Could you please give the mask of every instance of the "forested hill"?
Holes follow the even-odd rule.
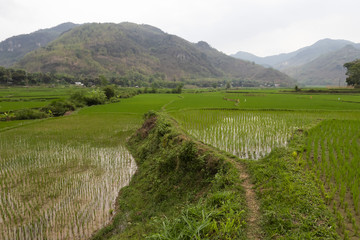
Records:
[[[114,76],[134,74],[141,75],[158,75],[167,80],[173,80],[202,78],[233,79],[263,84],[267,83],[287,85],[293,85],[292,80],[286,75],[276,70],[265,68],[259,65],[230,57],[209,46],[206,42],[191,43],[179,37],[168,34],[157,28],[147,25],[139,25],[131,23],[114,24],[110,23],[102,24],[93,23],[80,25],[63,34],[45,47],[36,50],[28,54],[14,66],[32,72],[53,72],[95,77],[101,74],[108,76]]]
[[[59,37],[62,33],[67,31],[78,25],[68,22],[70,23],[64,23],[52,28],[39,30],[35,32],[28,34],[24,34],[16,36],[11,37],[1,42],[0,43],[0,66],[9,67],[28,53],[40,47],[46,46],[50,42],[54,40]]]

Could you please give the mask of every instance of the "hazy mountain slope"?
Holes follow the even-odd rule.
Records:
[[[266,60],[265,62],[264,58],[256,56],[256,55],[247,52],[241,51],[240,51],[235,54],[229,55],[231,56],[238,59],[254,62],[258,64],[266,64]]]
[[[239,52],[231,56],[240,59],[250,61],[252,61],[258,64],[271,66],[275,68],[280,70],[305,64],[323,55],[331,52],[336,51],[348,45],[352,45],[356,47],[356,48],[360,48],[360,44],[356,44],[352,42],[345,40],[322,39],[310,46],[304,47],[293,52],[270,56],[264,57],[259,57],[250,53],[244,52]]]
[[[310,46],[303,48],[298,50],[296,55],[284,61],[276,63],[274,66],[277,70],[278,69],[282,70],[287,68],[300,66],[308,63],[323,55],[325,55],[338,50],[346,46],[347,45],[355,45],[355,44],[349,41],[345,40],[341,40],[323,39]]]
[[[273,67],[273,68],[280,63],[286,61],[291,58],[297,54],[299,50],[294,52],[288,53],[284,53],[276,55],[264,57],[259,57],[253,54],[246,52],[240,51],[235,54],[231,55],[232,57],[243,60],[254,62],[261,65],[268,67]]]
[[[208,61],[214,66],[221,69],[224,73],[231,73],[231,77],[239,78],[245,80],[259,80],[262,82],[275,83],[279,84],[289,82],[290,84],[294,84],[294,81],[285,76],[280,72],[271,68],[267,68],[261,67],[259,65],[245,61],[239,61],[220,52],[215,49],[210,47],[206,42],[200,42],[195,45],[207,56]]]
[[[352,45],[348,45],[336,51],[326,54],[319,57],[314,60],[307,63],[298,67],[296,67],[285,69],[283,71],[296,79],[301,83],[308,85],[336,85],[345,86],[346,73],[346,69],[343,67],[344,63],[352,61],[360,58],[360,50],[356,48]]]
[[[232,55],[234,56],[260,64],[267,66],[271,66],[283,72],[305,84],[310,85],[338,85],[344,82],[346,78],[345,71],[342,66],[347,61],[352,61],[359,57],[360,44],[356,44],[346,40],[341,40],[323,39],[310,46],[299,49],[293,52],[261,58],[251,54],[243,53]]]
[[[6,67],[10,66],[20,59],[26,54],[40,47],[45,46],[50,42],[57,38],[62,33],[78,25],[71,23],[64,23],[55,27],[47,29],[43,29],[29,34],[25,34],[9,38],[0,43],[0,66],[4,66]]]
[[[95,76],[99,74],[113,75],[124,74],[130,71],[146,74],[164,73],[168,79],[205,77],[214,78],[236,78],[246,80],[254,80],[262,82],[272,82],[286,84],[293,82],[288,76],[277,71],[266,69],[261,66],[230,57],[210,47],[207,43],[203,42],[196,44],[191,43],[179,37],[165,33],[159,29],[148,25],[139,25],[131,23],[111,24],[113,23],[101,24],[94,23],[79,26],[65,33],[46,47],[34,51],[25,56],[16,66],[32,72],[59,72],[80,75],[90,75]]]

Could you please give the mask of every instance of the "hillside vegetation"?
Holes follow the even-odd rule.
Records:
[[[254,82],[259,84],[270,83],[275,84],[290,85],[294,83],[288,76],[272,69],[267,69],[261,66],[232,58],[211,47],[205,42],[200,42],[196,44],[191,43],[179,37],[165,33],[159,29],[148,25],[139,25],[131,23],[115,24],[111,23],[103,24],[92,23],[79,26],[64,34],[45,47],[34,51],[28,54],[14,66],[33,72],[52,72],[63,73],[80,76],[97,76],[101,74],[110,77],[127,75],[136,78],[142,78],[151,75],[155,78],[171,80],[203,78],[231,79]]]
[[[64,23],[59,25],[52,28],[39,30],[35,32],[28,34],[24,34],[16,36],[11,37],[1,42],[0,43],[0,66],[8,67],[15,63],[23,57],[28,53],[34,50],[46,46],[50,42],[54,40],[58,37],[64,32],[65,32],[78,25],[71,23]]]

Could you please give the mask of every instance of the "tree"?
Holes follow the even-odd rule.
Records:
[[[14,84],[17,85],[25,85],[27,81],[27,73],[23,70],[13,70],[12,73],[12,79]]]
[[[344,66],[347,70],[346,75],[348,76],[346,80],[347,84],[347,85],[356,87],[360,86],[360,59],[359,59],[352,62],[345,63]]]
[[[109,84],[108,80],[107,79],[104,75],[99,75],[100,84],[103,86],[105,86]]]
[[[103,90],[107,98],[108,99],[109,99],[115,96],[115,91],[113,87],[111,86],[107,86],[103,88]]]
[[[180,85],[179,83],[175,89],[172,89],[172,93],[177,93],[181,94],[183,86],[183,85],[181,82]]]
[[[226,85],[226,89],[230,89],[231,87],[231,86],[230,82],[227,82]]]
[[[9,73],[8,69],[3,68],[5,67],[0,67],[0,84],[7,84],[8,82],[11,78],[9,75]]]

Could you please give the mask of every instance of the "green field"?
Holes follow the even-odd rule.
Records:
[[[67,98],[71,92],[75,91],[75,88],[67,88],[63,87],[59,88],[33,87],[28,88],[28,87],[19,87],[15,88],[0,88],[0,113],[6,112],[28,108],[39,108],[44,106],[50,103],[51,101],[59,99]]]
[[[38,238],[61,239],[72,239],[78,236],[88,237],[97,229],[107,222],[114,210],[114,201],[120,188],[128,183],[136,167],[135,163],[124,146],[126,138],[141,125],[143,113],[151,109],[158,110],[165,104],[177,97],[172,95],[157,96],[158,100],[151,103],[151,95],[142,95],[134,98],[130,101],[86,108],[71,116],[44,120],[1,122],[3,130],[0,134],[0,181],[1,185],[0,212],[1,222],[0,227],[1,239],[33,239]]]
[[[316,127],[310,130],[307,139],[307,144],[303,156],[307,164],[307,168],[312,171],[318,183],[322,193],[328,205],[332,207],[337,219],[338,224],[343,233],[350,234],[359,235],[360,211],[360,190],[359,186],[360,180],[359,170],[360,166],[360,121],[356,120],[346,120],[341,121],[332,119],[324,121]]]
[[[136,168],[135,161],[126,148],[126,140],[143,124],[143,114],[150,110],[162,112],[175,121],[175,125],[196,141],[200,141],[231,156],[235,155],[238,162],[247,165],[260,205],[262,236],[266,239],[280,238],[287,239],[322,239],[320,235],[331,236],[329,228],[322,226],[334,221],[337,225],[337,233],[344,239],[359,239],[359,162],[359,144],[360,94],[307,94],[288,93],[272,90],[246,90],[233,93],[223,91],[175,94],[142,94],[113,103],[82,108],[69,116],[36,120],[0,122],[0,239],[62,239],[89,238],[92,233],[105,225],[116,211],[115,200],[120,189],[128,184]],[[0,89],[0,112],[10,111],[22,108],[38,108],[55,99],[65,99],[72,93],[72,89],[52,89],[38,88],[32,89]],[[276,193],[290,193],[281,200],[275,200]],[[315,226],[307,226],[316,219],[322,223]],[[314,204],[319,208],[311,209],[309,204]],[[288,212],[292,204],[294,213]],[[242,227],[238,231],[250,231]]]

